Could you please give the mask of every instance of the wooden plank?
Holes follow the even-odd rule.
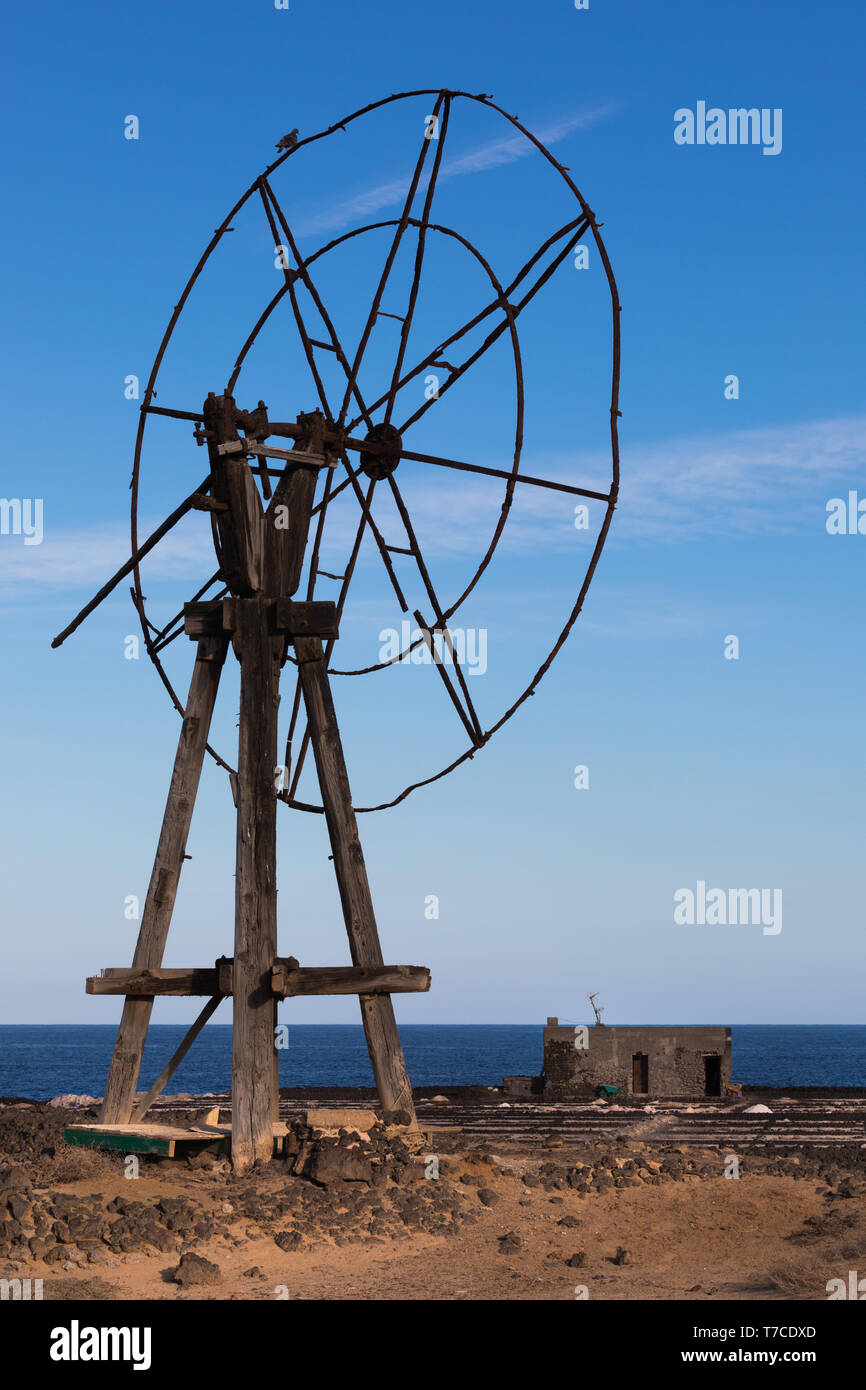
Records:
[[[299,602],[286,598],[280,598],[276,603],[275,630],[292,635],[337,638],[339,634],[336,612],[336,605],[330,601]]]
[[[316,637],[296,637],[294,644],[305,705],[353,965],[381,968],[384,964],[342,747],[320,639]],[[411,1123],[415,1123],[414,1103],[390,995],[360,994],[359,1001],[374,1076],[385,1119],[389,1120],[404,1111]]]
[[[267,508],[263,543],[265,555],[264,566],[267,590],[271,595],[288,597],[296,591],[300,579],[314,497],[318,480],[318,466],[292,460],[292,452],[300,456],[301,451],[289,451],[288,460]],[[313,454],[321,454],[315,446],[315,435],[321,436],[322,423],[320,418],[312,427]]]
[[[210,393],[203,407],[204,422],[209,435],[208,445],[211,467],[211,494],[216,500],[227,504],[227,510],[215,513],[220,543],[221,571],[226,584],[234,595],[259,595],[265,588],[265,542],[266,526],[260,493],[252,472],[244,456],[235,425],[235,402],[230,395],[216,396]],[[241,446],[227,453],[221,452],[221,446],[233,444]]]
[[[209,1000],[187,1032],[166,1066],[154,1082],[140,1103],[136,1105],[132,1118],[132,1123],[140,1123],[153,1101],[162,1091],[186,1055],[199,1033],[222,1001],[223,996],[217,993]]]
[[[242,1173],[257,1161],[269,1161],[273,1151],[272,1121],[276,1103],[274,1065],[274,1001],[270,983],[277,945],[276,900],[276,794],[278,678],[281,640],[271,637],[267,600],[251,598],[238,605],[241,627],[235,638],[241,664],[239,732],[235,928],[233,972],[232,1161],[236,1172]]]
[[[336,457],[296,449],[286,450],[274,446],[264,445],[245,438],[243,442],[244,453],[257,457],[272,458],[290,461],[297,466],[301,464],[317,468],[336,468],[338,461]]]
[[[93,1125],[73,1125],[64,1130],[64,1140],[70,1145],[127,1152],[150,1153],[165,1157],[181,1157],[198,1152],[226,1153],[230,1150],[232,1132],[230,1124],[200,1129],[144,1124],[111,1126]],[[272,1154],[277,1156],[284,1151],[287,1129],[284,1122],[272,1124]]]
[[[336,614],[336,605],[330,601],[299,602],[284,598],[273,603],[270,612],[273,633],[315,635],[327,638],[335,638],[339,635]],[[226,598],[221,600],[198,601],[184,605],[184,630],[189,637],[195,638],[205,635],[216,635],[233,630],[236,618],[235,599]]]
[[[77,1127],[64,1130],[63,1138],[66,1143],[75,1146],[114,1150],[119,1150],[126,1153],[150,1153],[165,1157],[175,1157],[175,1140],[153,1135],[133,1135],[116,1132],[109,1133],[86,1130]]]
[[[133,960],[133,967],[152,969],[161,966],[200,777],[220,675],[227,648],[227,639],[223,636],[200,638],[164,815]],[[152,997],[126,997],[108,1077],[102,1111],[104,1122],[125,1122],[130,1120],[144,1045],[153,1003]]]
[[[275,958],[271,975],[272,990],[277,999],[296,996],[426,992],[430,987],[430,970],[423,966],[391,965],[379,967],[345,966],[299,967],[296,958]],[[99,976],[89,977],[86,982],[86,993],[100,996],[133,995],[140,997],[171,996],[175,997],[227,995],[233,994],[233,960],[225,957],[213,968],[198,967],[138,969],[132,968],[108,968]]]
[[[234,615],[234,606],[226,608],[226,600],[211,600],[209,601],[198,601],[184,604],[184,630],[188,637],[197,637],[210,634],[215,635],[231,630],[226,621],[228,614]]]
[[[217,968],[128,968],[118,969],[106,969],[102,975],[88,978],[86,982],[86,992],[93,995],[180,996],[211,996],[221,993]]]
[[[427,992],[430,987],[430,971],[425,967],[399,965],[376,967],[351,966],[311,967],[288,969],[280,962],[273,966],[272,979],[274,993],[280,997],[319,995],[370,994],[385,994],[397,992]]]
[[[188,1134],[189,1126],[155,1122],[144,1125],[129,1124],[123,1125],[104,1125],[100,1123],[88,1123],[76,1124],[68,1127],[76,1133],[91,1133],[95,1135],[113,1135],[121,1137],[130,1137],[139,1136],[160,1138],[173,1141]]]

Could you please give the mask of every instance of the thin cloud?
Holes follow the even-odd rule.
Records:
[[[706,437],[686,437],[656,444],[623,445],[620,495],[611,536],[612,542],[633,541],[668,544],[715,536],[806,533],[821,534],[826,517],[826,502],[862,476],[866,453],[866,417],[845,418],[734,432]],[[422,548],[438,554],[477,553],[480,540],[492,531],[505,484],[437,471],[445,477],[422,481],[417,473],[406,495]],[[503,553],[538,554],[554,549],[573,551],[576,537],[593,541],[606,505],[589,500],[590,530],[575,532],[574,505],[582,499],[529,485],[517,486],[501,545]],[[610,455],[593,453],[565,456],[526,452],[520,468],[528,474],[604,492],[610,484]],[[502,459],[487,461],[502,467]]]
[[[20,536],[0,536],[0,582],[98,588],[129,559],[130,551],[129,523],[125,520],[82,529],[56,528],[53,523],[51,503],[48,497],[45,504],[44,537],[41,545],[25,546]],[[164,537],[151,555],[142,562],[149,579],[166,579],[201,575],[201,582],[217,567],[209,527],[196,529],[182,522]],[[125,579],[118,587],[117,593],[127,594],[131,579]],[[152,526],[143,525],[140,532],[146,536],[161,519],[156,517]]]
[[[615,543],[632,540],[668,544],[714,536],[823,532],[827,501],[862,476],[866,453],[866,417],[843,418],[624,448],[621,494],[611,538]],[[475,556],[492,533],[504,493],[505,482],[471,477],[406,461],[405,495],[424,557]],[[24,546],[22,536],[0,536],[0,582],[97,587],[128,558],[129,531],[125,523],[86,529],[54,529],[49,498],[45,501],[45,537],[41,546]],[[589,538],[595,531],[576,533],[573,524],[574,497],[526,485],[518,486],[502,542],[503,553],[524,554],[574,549],[575,537]],[[209,530],[187,517],[143,563],[148,582],[193,577],[201,581],[216,567]],[[600,454],[563,457],[538,454],[523,459],[526,473],[603,491],[609,483],[609,461]],[[322,558],[344,559],[358,525],[358,510],[349,493],[329,511]],[[400,520],[387,500],[373,508],[378,524],[392,543],[403,544]],[[589,502],[592,528],[599,524],[605,504]],[[373,545],[362,548],[362,562],[379,562]]]
[[[840,486],[861,475],[866,457],[866,418],[846,418],[732,432],[716,437],[678,440],[670,443],[641,447],[625,457],[621,518],[623,534],[661,540],[690,539],[706,536],[786,533],[824,527],[826,503]]]
[[[369,189],[340,204],[299,222],[295,230],[301,236],[338,229],[390,207],[403,204],[412,179],[406,176]],[[485,171],[515,162],[535,152],[535,147],[524,135],[517,133],[488,143],[455,159],[443,158],[439,181]],[[588,128],[619,108],[617,104],[609,104],[563,118],[538,132],[538,139],[548,147],[557,143],[575,130]],[[427,186],[429,175],[425,172],[419,182],[420,191]]]

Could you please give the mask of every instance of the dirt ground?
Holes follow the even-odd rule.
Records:
[[[866,1160],[860,1147],[740,1158],[739,1177],[727,1178],[731,1157],[720,1149],[661,1148],[629,1140],[603,1146],[469,1149],[452,1136],[408,1155],[386,1135],[365,1152],[351,1135],[333,1136],[317,1180],[292,1171],[308,1159],[279,1160],[239,1179],[222,1159],[141,1161],[138,1178],[125,1177],[124,1157],[64,1146],[61,1132],[71,1115],[41,1106],[0,1107],[0,1219],[0,1277],[42,1278],[44,1299],[575,1300],[827,1300],[827,1281],[866,1267]]]

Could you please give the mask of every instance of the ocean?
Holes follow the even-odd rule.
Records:
[[[737,1025],[733,1027],[733,1080],[768,1086],[866,1086],[866,1025]],[[116,1033],[115,1025],[1,1025],[0,1030],[0,1095],[40,1100],[67,1093],[102,1095]],[[400,1028],[410,1077],[415,1086],[498,1085],[507,1074],[538,1074],[542,1063],[542,1029],[537,1025],[407,1025]],[[361,1025],[288,1025],[288,1047],[280,1053],[280,1086],[372,1086],[373,1081]],[[168,1092],[219,1093],[231,1088],[231,1026],[210,1024],[204,1029],[169,1084]],[[186,1025],[153,1025],[149,1031],[140,1081],[142,1089],[152,1083],[185,1034]]]

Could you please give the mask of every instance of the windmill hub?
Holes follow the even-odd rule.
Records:
[[[395,470],[399,461],[402,448],[402,437],[397,428],[388,423],[381,423],[372,427],[365,437],[364,444],[371,446],[387,446],[363,450],[360,455],[361,470],[371,479],[382,480],[391,475]]]

